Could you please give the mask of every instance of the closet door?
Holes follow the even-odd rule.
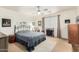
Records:
[[[48,16],[50,17],[46,17],[45,20],[45,30],[49,28],[54,29],[54,36],[57,37],[57,21],[58,17],[56,16]]]

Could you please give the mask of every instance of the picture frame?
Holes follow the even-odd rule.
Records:
[[[43,22],[39,21],[38,22],[38,26],[41,26],[41,23]]]
[[[11,27],[11,19],[3,18],[2,19],[2,27]]]

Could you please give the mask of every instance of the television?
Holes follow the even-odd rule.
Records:
[[[66,19],[65,22],[67,24],[71,23],[70,22],[70,19]]]

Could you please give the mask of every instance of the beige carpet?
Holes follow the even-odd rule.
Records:
[[[35,46],[35,50],[32,52],[51,52],[58,42],[59,39],[57,38],[48,37],[46,38],[47,40],[43,42],[36,47]]]
[[[46,40],[44,41],[40,44],[36,46],[34,51],[32,52],[71,52],[72,51],[72,47],[71,46],[66,40],[58,39],[59,38],[46,37]],[[22,45],[18,43],[14,43],[10,44],[9,42],[9,46],[8,51],[11,52],[27,52],[26,47],[25,47]]]
[[[71,44],[69,44],[67,40],[60,39],[58,43],[56,45],[52,51],[55,52],[72,52],[73,51],[72,48]]]

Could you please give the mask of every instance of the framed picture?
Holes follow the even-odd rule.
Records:
[[[41,26],[41,21],[38,21],[38,26]]]
[[[2,18],[2,27],[11,27],[11,19]]]
[[[70,19],[66,19],[65,22],[66,24],[70,23]]]

